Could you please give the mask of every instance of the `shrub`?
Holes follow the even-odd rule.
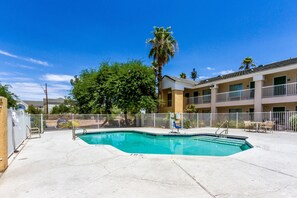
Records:
[[[185,119],[183,123],[183,128],[187,129],[192,128],[192,125],[190,120],[189,119]]]
[[[297,131],[297,113],[296,115],[292,115],[289,119],[289,123],[291,127],[293,130],[293,131]]]
[[[62,123],[61,128],[66,128],[70,129],[74,127],[74,128],[78,128],[79,126],[79,122],[77,121],[72,121],[72,120],[65,123]]]

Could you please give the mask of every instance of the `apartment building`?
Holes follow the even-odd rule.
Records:
[[[161,112],[183,112],[187,105],[191,104],[195,105],[198,113],[222,113],[245,112],[274,112],[297,111],[297,58],[293,58],[265,65],[260,65],[255,68],[243,71],[240,71],[199,81],[178,78],[164,75],[162,83],[162,100],[163,102]]]

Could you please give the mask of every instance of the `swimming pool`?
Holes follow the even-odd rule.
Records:
[[[220,138],[218,137],[207,135],[184,136],[176,135],[154,135],[142,132],[128,131],[119,131],[117,132],[105,132],[85,134],[79,136],[82,140],[89,144],[93,144],[110,145],[120,150],[128,153],[151,154],[164,154],[187,155],[214,156],[226,156],[234,154],[251,148],[250,144],[243,139]]]

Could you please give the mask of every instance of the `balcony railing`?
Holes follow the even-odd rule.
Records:
[[[246,90],[233,91],[229,92],[219,93],[217,95],[216,101],[219,102],[237,101],[244,100],[249,100],[254,98],[254,93],[255,93],[254,89],[244,89]]]
[[[204,96],[199,96],[186,98],[186,104],[206,104],[211,102],[211,95],[202,95]]]
[[[293,83],[284,84],[280,85],[268,86],[262,88],[262,97],[265,98],[275,97],[284,96],[288,96],[297,95],[297,82]]]

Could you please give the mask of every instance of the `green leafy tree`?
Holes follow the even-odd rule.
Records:
[[[180,78],[185,79],[188,77],[186,75],[183,71],[180,75]]]
[[[51,111],[51,114],[58,114],[71,113],[71,108],[68,106],[64,104],[60,104],[58,105],[53,107]]]
[[[195,107],[195,106],[196,105],[190,104],[186,106],[185,112],[188,113],[196,113],[197,111]]]
[[[120,71],[117,77],[117,82],[115,88],[117,91],[115,100],[115,104],[118,108],[122,109],[125,115],[126,124],[128,125],[127,120],[127,113],[129,112],[133,114],[139,113],[142,108],[148,112],[153,112],[156,107],[155,82],[154,72],[147,67],[143,65],[141,61],[129,61],[121,66]]]
[[[157,75],[158,95],[158,100],[161,100],[162,94],[161,90],[162,88],[162,70],[165,64],[169,62],[171,58],[173,58],[176,52],[177,48],[177,42],[173,36],[173,32],[171,31],[171,27],[163,28],[165,27],[154,27],[154,33],[153,31],[154,38],[149,39],[148,38],[147,43],[151,45],[151,48],[148,56],[154,60],[157,64]],[[158,110],[160,111],[160,104]]]
[[[192,78],[194,82],[197,78],[197,72],[194,67],[193,70],[191,73],[191,80]]]
[[[127,113],[138,113],[141,109],[145,109],[148,112],[154,111],[156,107],[155,79],[154,72],[150,67],[143,65],[141,61],[130,61],[126,63],[102,63],[98,70],[83,70],[79,76],[74,79],[71,83],[73,87],[71,91],[72,96],[78,108],[78,113],[106,113],[110,114],[114,109],[118,108],[127,115]]]
[[[239,68],[239,70],[248,70],[252,68],[250,67],[256,67],[256,65],[251,57],[246,57],[242,62],[242,64]]]
[[[17,103],[17,96],[15,94],[10,91],[9,92],[10,85],[2,85],[0,82],[0,96],[7,98],[8,106],[8,108],[12,107],[16,107]]]
[[[41,110],[37,108],[32,105],[29,105],[27,110],[26,111],[27,113],[32,114],[42,114],[42,110]]]

